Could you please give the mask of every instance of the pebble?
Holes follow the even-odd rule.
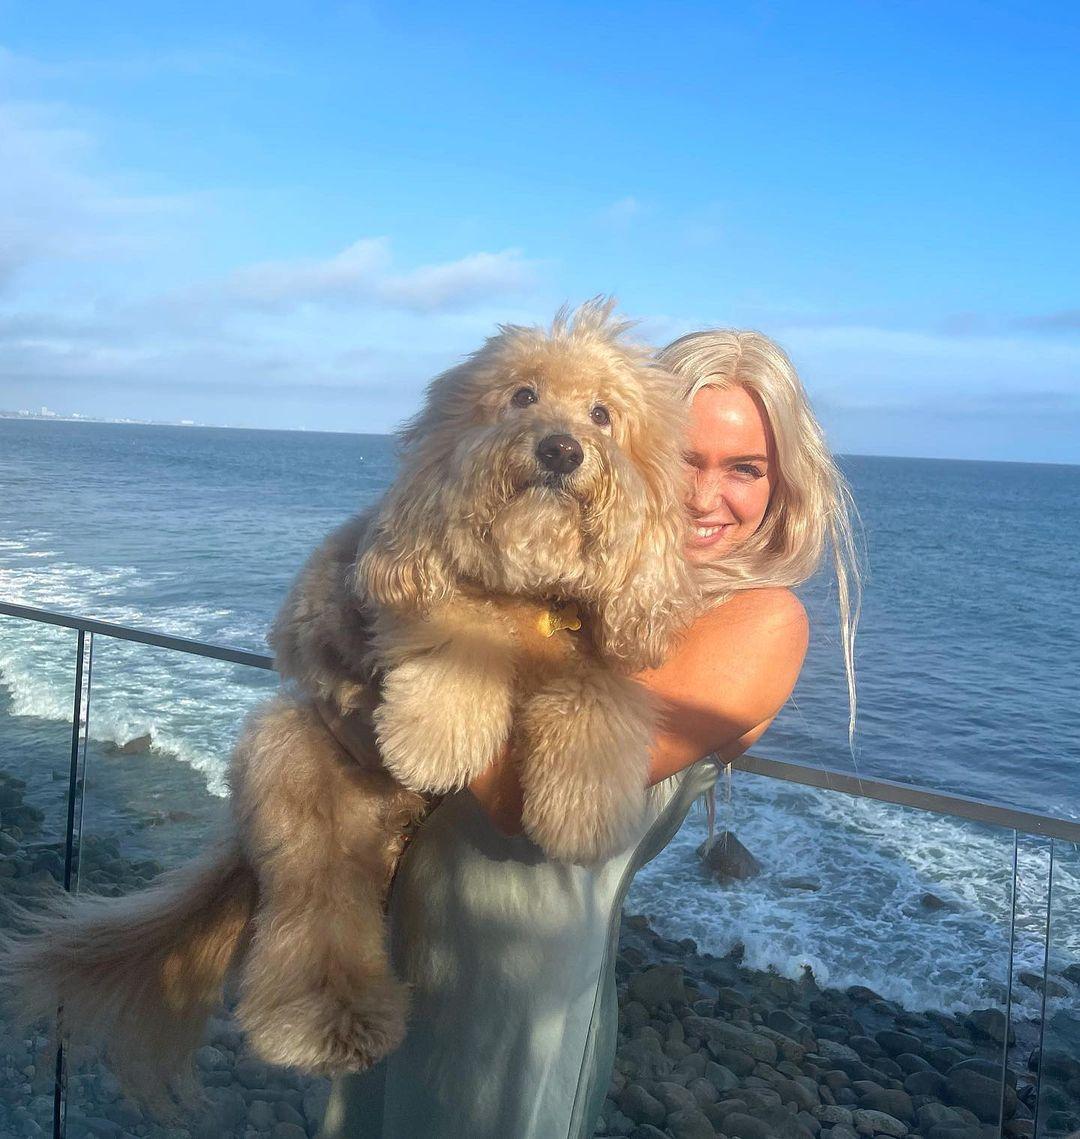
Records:
[[[685,1003],[686,995],[682,968],[677,965],[657,965],[635,974],[630,978],[629,991],[632,998],[646,1008],[653,1008],[663,1004]]]
[[[279,1122],[272,1128],[271,1135],[271,1139],[307,1139],[307,1135],[304,1129],[292,1123],[284,1122]]]
[[[714,1139],[715,1131],[709,1119],[696,1107],[675,1112],[668,1116],[665,1127],[672,1139]]]
[[[255,1100],[248,1105],[247,1118],[248,1124],[258,1130],[269,1130],[277,1122],[273,1107],[266,1100]]]
[[[638,1084],[631,1084],[621,1093],[618,1102],[619,1108],[629,1118],[638,1123],[662,1124],[668,1113],[663,1103]]]
[[[852,1114],[853,1123],[856,1131],[860,1134],[867,1135],[875,1135],[879,1134],[897,1137],[905,1136],[908,1132],[907,1126],[904,1122],[885,1112],[863,1109],[856,1109]]]

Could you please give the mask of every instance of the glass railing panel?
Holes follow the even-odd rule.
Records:
[[[46,894],[64,883],[73,717],[79,636],[75,631],[0,615],[0,929],[7,933],[21,928],[12,907],[37,910]],[[33,1134],[35,1125],[52,1134],[56,1056],[52,1019],[27,1028],[13,1024],[6,1008],[0,1021],[0,1134]]]
[[[1044,1004],[1041,1011],[1042,1035],[1028,1054],[1026,1066],[1034,1079],[1039,1136],[1059,1136],[1080,1133],[1080,845],[1057,840],[1054,844],[1053,870],[1048,909],[1048,951],[1043,961],[1037,962],[1026,980],[1039,995]]]
[[[1017,1094],[1022,1023],[1029,1038],[1039,1005],[1033,990],[1010,984],[1010,974],[1041,952],[1043,927],[1037,881],[1046,881],[1039,850],[1016,849],[1012,830],[736,772],[729,788],[718,785],[716,835],[735,835],[714,845],[711,871],[696,853],[706,837],[705,819],[692,816],[664,853],[636,877],[628,902],[623,929],[620,1056],[606,1110],[608,1135],[631,1122],[669,1128],[677,1111],[700,1111],[720,1133],[742,1135],[946,1134],[977,1139],[1004,1124],[1005,1134],[1030,1134],[1033,1111]],[[647,971],[657,961],[677,967],[673,980]],[[1014,850],[1017,857],[1015,930],[1013,924]],[[666,1004],[685,984],[686,1000]]]
[[[161,871],[180,866],[207,849],[227,823],[226,773],[228,757],[246,713],[275,690],[277,675],[259,669],[100,636],[96,637],[78,885],[80,893],[129,895],[155,880]],[[195,1065],[204,1097],[169,1119],[135,1097],[125,1095],[110,1071],[95,1059],[72,1058],[68,1076],[66,1133],[74,1139],[110,1133],[139,1134],[167,1125],[207,1139],[267,1132],[282,1122],[298,1127],[301,1134],[315,1134],[323,1084],[266,1065],[249,1054],[231,1015],[232,995],[211,1019]]]

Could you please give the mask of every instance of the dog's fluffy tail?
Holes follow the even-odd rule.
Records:
[[[28,931],[7,937],[0,952],[0,971],[7,1004],[24,1024],[61,1013],[63,1034],[73,1043],[97,1046],[126,1088],[144,1098],[157,1099],[168,1089],[175,1093],[189,1087],[190,1057],[200,1040],[208,1017],[220,1001],[227,972],[245,945],[257,894],[256,876],[235,842],[228,840],[187,865],[165,873],[148,887],[125,897],[64,896],[52,900],[42,913],[24,914]]]

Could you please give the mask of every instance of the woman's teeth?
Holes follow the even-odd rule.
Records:
[[[726,528],[726,524],[722,525],[708,527],[704,526],[693,526],[694,533],[697,538],[702,540],[707,539],[716,535]]]

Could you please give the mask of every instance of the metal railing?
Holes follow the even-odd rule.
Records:
[[[1009,949],[1009,982],[1005,1013],[1006,1032],[1002,1058],[1002,1122],[1004,1118],[1005,1087],[1004,1070],[1008,1063],[1009,1031],[1012,1001],[1012,974],[1015,933],[1018,842],[1022,835],[1049,841],[1049,877],[1046,893],[1045,955],[1043,973],[1043,1023],[1045,1027],[1045,1001],[1050,979],[1050,933],[1055,841],[1080,845],[1080,822],[1018,808],[995,801],[948,793],[896,781],[861,776],[854,773],[746,754],[726,766],[736,770],[785,782],[947,816],[953,816],[1013,832],[1012,924]],[[144,644],[196,656],[273,671],[271,656],[69,614],[0,601],[0,616],[64,627],[77,632],[68,786],[63,886],[70,891],[77,862],[81,806],[82,771],[87,738],[94,636]],[[65,1096],[65,1067],[62,1041],[57,1053],[54,1090],[54,1137],[61,1139],[64,1134]],[[1039,1104],[1042,1072],[1040,1068],[1035,1100]],[[1039,1120],[1036,1108],[1034,1131],[1039,1136]]]

